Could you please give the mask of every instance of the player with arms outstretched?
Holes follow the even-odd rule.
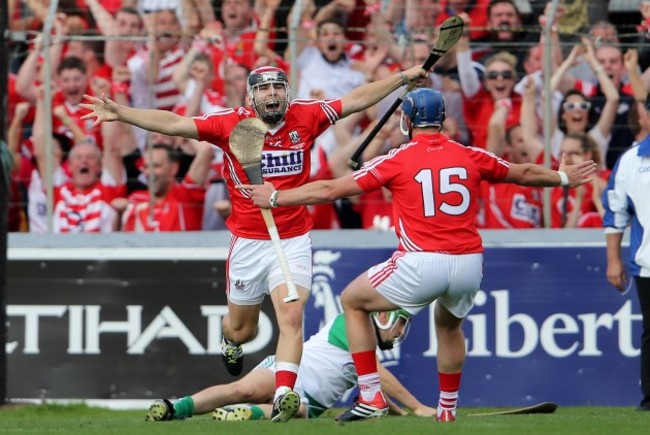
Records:
[[[440,388],[437,416],[438,421],[454,421],[462,369],[465,358],[465,344],[461,324],[471,309],[482,279],[483,250],[481,237],[474,224],[478,207],[477,200],[480,181],[505,182],[534,186],[576,186],[586,183],[597,167],[593,161],[572,165],[562,164],[559,172],[533,164],[511,164],[482,149],[460,145],[440,133],[445,119],[444,101],[441,92],[423,88],[408,93],[402,105],[401,127],[411,136],[411,141],[366,163],[355,173],[333,180],[317,181],[289,190],[280,190],[268,182],[259,186],[244,185],[237,188],[250,192],[256,205],[267,208],[271,207],[328,202],[385,187],[391,191],[393,200],[393,220],[399,243],[397,251],[385,262],[372,267],[347,286],[342,295],[342,302],[350,348],[359,378],[360,395],[357,403],[336,418],[341,421],[353,421],[386,415],[388,406],[382,391],[374,353],[376,340],[369,317],[370,312],[402,308],[413,315],[435,300],[435,322],[438,345],[437,360]]]
[[[232,235],[227,263],[228,285],[227,289],[229,314],[223,318],[222,354],[229,373],[239,375],[243,369],[243,354],[241,345],[255,337],[262,302],[266,294],[270,294],[278,322],[280,334],[276,354],[276,388],[273,421],[287,421],[298,409],[300,398],[292,389],[295,383],[302,351],[303,334],[302,329],[304,305],[308,297],[312,276],[311,243],[309,232],[312,226],[311,219],[305,207],[278,210],[274,217],[291,272],[300,296],[299,303],[284,304],[283,299],[287,292],[286,284],[261,214],[251,201],[249,193],[232,188],[247,180],[245,172],[229,148],[230,131],[244,118],[259,117],[269,128],[265,140],[262,165],[264,178],[273,178],[275,184],[282,188],[291,188],[306,183],[310,172],[310,151],[316,138],[338,119],[371,106],[395,90],[426,74],[422,68],[417,66],[375,82],[363,85],[340,99],[330,100],[290,100],[290,87],[285,72],[275,67],[262,67],[251,72],[248,77],[247,107],[228,109],[195,118],[183,117],[167,111],[139,109],[119,105],[107,98],[86,97],[90,104],[81,105],[93,111],[84,119],[96,118],[95,124],[104,121],[120,121],[163,134],[205,140],[223,149],[226,163],[224,175],[233,205],[233,212],[226,223]]]

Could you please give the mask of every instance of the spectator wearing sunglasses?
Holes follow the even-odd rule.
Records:
[[[480,81],[477,70],[465,62],[461,62],[462,52],[470,48],[465,41],[459,44],[457,53],[459,57],[458,64],[460,83],[464,99],[464,113],[467,126],[471,134],[471,142],[474,147],[486,148],[487,136],[487,126],[486,122],[500,105],[507,109],[506,128],[510,128],[518,123],[521,103],[521,97],[513,91],[516,81],[515,69],[517,61],[514,55],[506,52],[500,52],[495,54],[486,61],[483,83]]]
[[[554,158],[559,159],[561,145],[566,134],[573,133],[587,133],[596,143],[601,156],[605,156],[611,139],[612,131],[616,118],[619,102],[619,94],[613,82],[603,67],[596,58],[593,47],[587,40],[581,45],[574,47],[567,58],[560,66],[551,79],[551,87],[553,91],[561,86],[567,71],[580,57],[584,58],[592,68],[598,78],[600,88],[605,96],[605,103],[599,111],[595,110],[594,103],[580,89],[571,89],[565,93],[558,111],[557,124],[553,129],[553,134],[551,138],[551,151]],[[534,116],[525,116],[520,119],[525,131],[525,142],[541,142],[536,133],[540,131],[540,124]],[[600,167],[605,168],[604,159],[601,159]],[[544,145],[542,144],[537,146],[543,149]],[[585,91],[591,92],[584,86]]]
[[[587,49],[587,53],[581,55],[589,62],[598,80],[596,84],[576,79],[574,73],[563,72],[560,88],[564,93],[567,89],[577,89],[590,99],[594,111],[606,117],[607,107],[610,97],[610,93],[604,80],[610,81],[613,85],[619,96],[613,115],[614,119],[610,130],[611,136],[607,149],[600,148],[604,163],[607,168],[612,168],[618,156],[633,143],[634,137],[627,124],[629,108],[633,105],[636,94],[634,81],[629,79],[638,72],[638,57],[635,50],[629,49],[624,56],[621,49],[618,45],[610,44],[604,44],[594,49],[592,44],[587,40],[583,40],[583,44]],[[559,68],[556,74],[561,72],[563,68]],[[641,94],[648,92],[642,89]],[[642,95],[635,99],[643,99]]]
[[[589,134],[581,133],[569,133],[564,136],[561,146],[561,152],[567,155],[567,161],[571,164],[576,164],[588,160],[592,160],[600,167],[592,181],[574,189],[554,188],[551,194],[552,211],[551,218],[552,228],[601,228],[603,224],[602,218],[605,211],[601,197],[607,186],[607,182],[611,171],[602,167],[602,159],[598,146]]]

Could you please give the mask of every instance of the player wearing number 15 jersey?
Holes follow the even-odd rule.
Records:
[[[374,353],[376,338],[372,331],[369,315],[372,311],[402,308],[413,315],[436,299],[435,321],[438,344],[437,362],[441,389],[437,413],[438,421],[454,421],[462,368],[465,358],[465,346],[461,323],[471,309],[482,279],[482,242],[474,223],[478,207],[477,200],[480,181],[505,182],[535,186],[577,186],[583,184],[596,167],[593,161],[571,166],[563,164],[558,172],[533,164],[510,164],[483,150],[460,145],[440,133],[445,117],[445,109],[442,94],[430,89],[419,89],[406,95],[402,108],[401,129],[412,137],[411,141],[385,155],[365,163],[359,171],[336,180],[316,181],[288,191],[275,189],[268,181],[264,186],[240,186],[252,190],[253,201],[260,207],[311,204],[333,201],[341,197],[356,195],[384,186],[392,192],[395,229],[399,240],[398,250],[385,262],[372,267],[349,284],[342,294],[342,302],[350,348],[358,375],[360,395],[356,404],[336,418],[341,421],[353,421],[385,415],[388,409],[381,387]]]

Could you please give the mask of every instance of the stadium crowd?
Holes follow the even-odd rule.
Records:
[[[607,11],[602,2],[560,2],[547,42],[542,37],[551,3],[535,1],[486,0],[304,0],[297,31],[295,64],[291,64],[287,30],[294,17],[293,1],[274,0],[60,0],[48,50],[51,75],[51,104],[47,104],[42,28],[48,12],[49,0],[9,0],[11,31],[25,31],[26,41],[14,41],[9,84],[8,143],[14,162],[9,231],[48,231],[47,192],[53,190],[53,232],[170,231],[222,230],[232,209],[221,172],[228,163],[221,150],[208,142],[153,133],[123,123],[103,123],[93,128],[93,120],[81,119],[91,111],[80,106],[85,95],[105,95],[117,103],[133,107],[161,109],[192,117],[246,105],[247,73],[261,66],[278,66],[298,81],[292,83],[294,99],[338,100],[360,86],[424,62],[437,36],[436,27],[451,15],[461,15],[467,26],[461,39],[417,85],[442,91],[448,111],[443,133],[464,145],[482,148],[514,163],[544,163],[544,98],[551,99],[551,165],[556,167],[561,152],[566,153],[571,163],[592,159],[599,164],[599,173],[590,184],[574,189],[559,187],[551,191],[552,228],[602,227],[603,207],[601,197],[618,156],[641,137],[636,101],[645,101],[650,87],[650,3],[641,2],[638,25],[622,39],[620,27],[593,12]],[[345,162],[403,90],[399,89],[378,104],[340,120],[317,139],[311,153],[311,180],[335,178],[351,170]],[[542,188],[483,182],[478,228],[542,228]],[[315,229],[358,228],[387,230],[393,227],[390,194],[386,189],[310,208]],[[363,153],[363,162],[408,141],[396,112]],[[543,54],[547,46],[551,48],[551,96],[543,92]],[[47,136],[48,116],[52,124],[51,138]]]

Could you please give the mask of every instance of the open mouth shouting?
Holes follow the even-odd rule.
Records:
[[[265,103],[265,108],[267,112],[272,112],[279,111],[280,107],[280,102],[276,101],[269,101]]]

